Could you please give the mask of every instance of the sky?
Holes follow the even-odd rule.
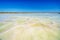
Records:
[[[0,0],[0,12],[60,12],[60,6],[59,3],[60,5],[60,0]]]

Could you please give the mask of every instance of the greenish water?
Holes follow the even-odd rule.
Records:
[[[5,30],[9,29],[10,27],[13,27],[13,22],[12,22],[12,19],[14,21],[14,19],[17,19],[17,18],[20,19],[19,17],[31,17],[32,18],[32,17],[35,18],[36,16],[38,18],[40,17],[41,19],[45,19],[46,18],[46,19],[49,19],[56,22],[56,23],[58,23],[58,26],[57,25],[58,29],[56,32],[58,34],[56,36],[53,36],[54,34],[51,34],[50,32],[47,32],[47,35],[49,36],[47,39],[47,40],[51,40],[52,39],[52,40],[60,40],[60,14],[58,14],[56,13],[56,14],[52,14],[52,13],[46,14],[46,13],[44,14],[44,13],[41,13],[39,14],[39,13],[35,13],[35,14],[33,13],[32,14],[0,14],[0,33],[4,32]],[[6,39],[8,40],[8,39],[10,39],[10,36],[12,35],[13,32],[11,31],[7,33],[2,35],[0,35],[0,38],[2,38],[2,40],[6,40]],[[9,23],[4,24],[2,22],[11,22],[11,24]],[[41,40],[45,40],[45,39],[41,39]],[[41,34],[39,36],[41,36]],[[41,33],[44,34],[44,33]],[[7,20],[7,21],[6,21]],[[58,26],[59,26],[59,27]],[[55,31],[55,30],[54,30]],[[11,32],[12,32],[12,33]],[[54,32],[53,32],[54,33]]]

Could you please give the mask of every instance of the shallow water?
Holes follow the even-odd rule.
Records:
[[[52,13],[32,13],[30,14],[0,14],[0,39],[3,40],[60,40],[60,14],[54,13],[56,14]]]

